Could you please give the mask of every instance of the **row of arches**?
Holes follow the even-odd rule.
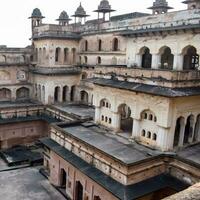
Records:
[[[30,95],[30,91],[29,89],[25,87],[22,87],[17,89],[15,94],[12,94],[12,91],[10,89],[6,88],[4,88],[0,89],[0,101],[11,101],[12,99],[12,97],[16,97],[16,100],[24,100],[29,99]]]
[[[71,51],[69,48],[65,48],[63,49],[59,47],[58,46],[55,50],[55,63],[60,64],[76,64],[76,48],[72,48]]]
[[[63,102],[72,101],[72,103],[75,99],[75,96],[76,86],[71,86],[71,88],[70,88],[66,85],[62,87],[58,86],[56,86],[54,90],[54,103]]]
[[[5,55],[0,55],[0,63],[25,63],[26,59],[25,55],[21,55],[15,56],[11,55],[13,56]]]
[[[174,136],[174,141],[173,146],[176,147],[180,147],[188,145],[192,143],[200,141],[200,116],[199,114],[196,118],[194,115],[189,115],[187,118],[183,117],[182,116],[177,119],[176,124]]]
[[[117,133],[126,138],[131,138],[134,134],[134,127],[138,133],[136,134],[138,135],[141,142],[144,142],[152,145],[153,146],[157,144],[158,131],[157,118],[156,114],[153,111],[149,110],[145,110],[140,113],[140,119],[133,119],[133,115],[132,110],[130,106],[124,103],[118,105],[115,112],[112,110],[116,108],[113,108],[111,102],[107,99],[105,98],[100,101],[99,106],[99,115],[100,117],[99,122],[103,125],[113,128]],[[139,120],[139,124],[134,124]]]
[[[79,56],[79,63],[82,64],[86,64],[87,66],[88,62],[88,56]],[[116,65],[118,64],[118,59],[114,56],[113,58],[112,56],[110,63],[107,63],[105,64]],[[97,56],[99,57],[96,57],[96,64],[102,64],[103,63],[102,60],[103,60],[101,56]]]
[[[119,46],[119,39],[115,37],[114,39],[113,37],[113,39],[111,43],[112,43],[111,50],[114,51],[120,51]],[[88,41],[89,40],[84,40],[82,44],[82,48],[81,46],[82,51],[86,51],[85,52],[92,50],[90,49],[90,45]],[[97,44],[97,51],[104,51],[103,44],[103,43],[102,39],[98,39]],[[107,44],[107,41],[106,42]]]
[[[55,56],[54,54],[55,60],[55,64],[76,64],[76,48],[74,48],[70,49],[66,47],[66,48],[57,47],[55,50]],[[32,60],[42,64],[43,63],[45,63],[47,58],[47,51],[45,47],[41,48],[35,48],[34,58],[32,58]]]
[[[151,53],[149,48],[145,46],[146,47],[142,47],[139,51],[139,54],[137,54],[138,58],[137,59],[139,60],[137,64],[143,68],[155,68],[154,64],[155,65],[159,65],[158,67],[162,69],[168,69],[172,70],[174,68],[175,58],[174,54],[172,52],[171,48],[167,46],[164,46],[159,49],[157,56],[157,62],[159,63],[155,63],[155,59],[153,61],[153,56]],[[199,66],[199,56],[197,53],[197,49],[193,46],[189,45],[184,48],[183,49],[181,54],[182,62],[178,63],[183,66],[182,67],[183,70],[190,70],[197,69]]]

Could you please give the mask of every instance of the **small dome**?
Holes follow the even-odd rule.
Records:
[[[75,10],[75,15],[82,15],[82,16],[86,15],[86,12],[82,6],[81,3],[80,4],[76,11]]]
[[[111,9],[111,5],[109,4],[108,0],[102,0],[100,3],[100,5],[98,7],[99,10],[110,10]]]
[[[69,20],[69,17],[66,11],[62,11],[59,17],[59,20]]]
[[[34,17],[43,18],[42,14],[40,10],[41,9],[35,8],[32,13],[31,17]]]

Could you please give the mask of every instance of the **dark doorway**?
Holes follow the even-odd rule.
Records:
[[[142,56],[142,68],[151,68],[152,58],[152,54],[151,56],[149,48],[145,48],[144,53]]]
[[[60,183],[62,188],[66,188],[67,179],[67,175],[65,170],[63,169],[61,169],[61,183]]]
[[[130,107],[125,104],[121,104],[123,105],[119,106],[118,111],[120,115],[121,122],[120,123],[120,129],[125,132],[132,134],[133,122],[133,120],[131,116],[131,111]]]
[[[70,101],[72,101],[73,102],[75,98],[75,90],[76,86],[72,86],[71,89],[70,97]]]
[[[193,117],[192,115],[187,118],[187,122],[185,127],[184,140],[184,145],[189,144],[189,140],[191,136],[192,138],[193,129],[192,125]]]
[[[76,189],[75,196],[75,200],[83,200],[83,188],[82,184],[78,181],[76,183]]]

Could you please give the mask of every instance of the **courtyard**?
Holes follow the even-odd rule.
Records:
[[[59,200],[64,200],[65,198],[51,185],[47,179],[40,174],[38,168],[25,168],[9,171],[0,172],[0,199],[3,200]]]

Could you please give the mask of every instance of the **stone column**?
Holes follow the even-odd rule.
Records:
[[[192,143],[194,139],[195,128],[195,124],[196,124],[194,120],[193,118],[190,122],[191,127],[190,125],[190,132],[191,130],[189,138],[189,143]]]
[[[174,57],[173,70],[178,70],[179,71],[183,70],[183,55],[181,54],[175,54]]]
[[[136,54],[135,58],[135,62],[139,68],[140,67],[142,66],[142,55],[138,54]]]
[[[12,89],[11,92],[11,101],[16,101],[17,98],[16,93],[16,89]]]
[[[161,56],[158,54],[152,54],[152,69],[159,69],[159,64],[161,61]]]
[[[62,102],[63,98],[62,100],[63,91],[63,87],[59,87],[60,89],[58,100],[60,102]]]
[[[120,130],[120,122],[121,118],[119,113],[115,112],[113,112],[112,115],[112,126],[114,130],[115,132],[116,130],[116,132]]]
[[[133,119],[133,123],[132,136],[133,139],[138,138],[140,135],[140,120],[136,119]]]
[[[158,131],[157,146],[163,151],[168,151],[170,147],[169,138],[168,129],[167,129],[163,127],[159,127]]]
[[[183,146],[184,140],[185,126],[185,121],[181,121],[180,126],[180,137],[179,135],[180,139],[179,137],[179,142],[178,146],[181,147]]]
[[[100,107],[95,107],[95,123],[99,124],[100,122]]]

